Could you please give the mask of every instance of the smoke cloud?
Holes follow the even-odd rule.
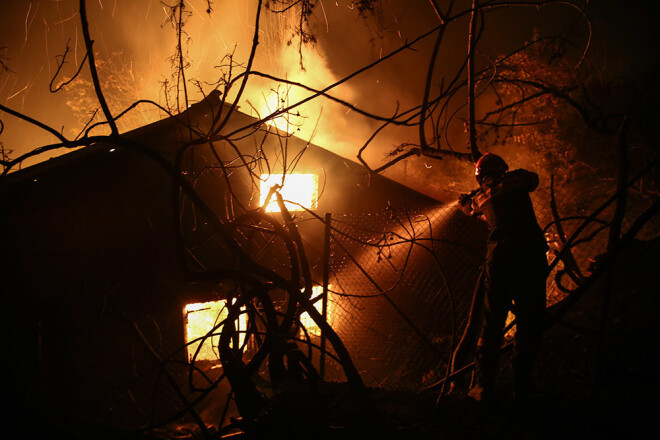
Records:
[[[281,15],[262,10],[255,70],[321,89],[373,62],[437,25],[439,21],[428,0],[390,0],[378,2],[375,11],[361,14],[351,0],[319,0],[309,20],[309,28],[316,38],[316,43],[302,46],[302,70],[298,42],[294,32],[298,17],[295,9]],[[47,89],[69,40],[70,50],[66,63],[55,81],[56,85],[72,76],[84,55],[77,0],[28,2],[4,2],[0,7],[2,32],[0,42],[7,65],[13,71],[0,74],[0,102],[59,129],[68,136],[76,136],[95,109],[88,71],[84,68],[79,80],[53,95]],[[168,21],[167,10],[160,1],[98,0],[86,2],[102,84],[115,114],[136,99],[149,99],[164,104],[163,84],[172,74],[171,58],[176,48],[176,33]],[[184,46],[189,65],[186,71],[188,79],[198,80],[207,94],[221,75],[225,55],[232,52],[235,61],[244,65],[248,59],[255,26],[256,2],[241,0],[214,0],[212,13],[207,13],[208,3],[202,0],[191,0],[186,3]],[[386,117],[421,103],[433,39],[432,35],[418,44],[334,89],[329,93],[364,110]],[[358,150],[380,124],[325,99],[316,99],[300,108],[302,125],[291,128],[301,137],[353,160]],[[574,20],[576,14],[568,14],[564,7],[537,9],[531,8],[512,14],[504,12],[490,14],[479,49],[492,56],[500,55],[530,38],[534,28],[542,28],[551,33]],[[278,108],[277,93],[288,91],[288,104],[307,97],[309,92],[253,77],[239,106],[244,112],[262,116]],[[439,85],[443,77],[450,81],[461,66],[467,50],[467,16],[448,28],[439,54],[434,84]],[[50,135],[5,115],[0,115],[6,125],[0,140],[15,156],[31,149],[54,141]],[[400,144],[418,142],[417,129],[392,127],[383,131],[370,147],[366,158],[375,168],[381,164],[386,154]],[[412,173],[405,167],[415,167],[420,176],[436,175],[438,167],[427,160],[417,159],[390,170],[391,176],[405,182]],[[163,117],[162,113],[143,106],[120,123],[120,130],[128,130]],[[456,148],[465,149],[464,127],[459,123],[452,127],[449,137]],[[457,174],[469,176],[470,166],[457,162],[450,177],[456,182]],[[194,86],[189,85],[191,101],[201,100],[203,96]],[[469,7],[469,0],[458,0],[454,10]],[[445,9],[449,1],[439,1],[441,8]],[[488,63],[487,57],[481,57],[478,63]],[[418,187],[420,182],[406,182]]]

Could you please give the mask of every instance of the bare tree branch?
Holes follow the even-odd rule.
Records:
[[[118,130],[114,119],[103,94],[98,76],[93,49],[93,41],[90,36],[88,23],[86,13],[86,0],[80,0],[79,5],[79,11],[81,19],[81,23],[86,49],[87,51],[88,63],[97,98],[105,116],[106,120],[110,126],[112,135],[119,135]]]
[[[0,110],[1,110],[15,117],[25,121],[39,128],[48,132],[64,143],[68,142],[68,139],[59,132],[53,128],[41,122],[22,113],[0,104]]]
[[[56,58],[61,58],[57,62],[57,69],[51,80],[49,85],[49,89],[51,93],[55,93],[75,80],[81,71],[88,57],[88,53],[86,53],[77,70],[73,76],[68,80],[61,83],[56,87],[58,88],[53,88],[53,85],[65,63],[66,63],[66,58],[70,50],[70,38],[67,42],[64,54]]]

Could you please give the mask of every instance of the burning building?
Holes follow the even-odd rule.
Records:
[[[209,405],[204,384],[220,377],[216,337],[204,337],[223,322],[233,298],[232,286],[191,278],[184,267],[208,270],[230,267],[236,255],[221,245],[206,220],[186,196],[181,196],[172,178],[152,156],[180,166],[197,193],[220,219],[232,218],[262,205],[267,213],[279,208],[270,189],[275,185],[293,215],[306,251],[314,286],[312,300],[320,311],[322,286],[327,286],[326,319],[341,337],[367,385],[398,387],[441,377],[458,330],[464,321],[482,252],[485,229],[481,223],[425,195],[379,175],[369,176],[359,164],[264,124],[240,112],[234,112],[224,130],[242,134],[215,144],[199,144],[181,154],[180,146],[191,139],[189,127],[207,127],[221,109],[219,95],[212,94],[186,112],[122,135],[142,151],[111,144],[96,144],[2,177],[0,190],[1,204],[3,302],[3,381],[11,397],[49,411],[85,415],[130,428],[157,426],[184,414],[189,404],[218,414],[223,411]],[[286,271],[278,245],[267,246],[243,231],[240,239],[252,243],[260,264]],[[305,312],[300,319],[309,337],[317,344],[322,332]],[[243,314],[236,322],[234,347],[249,343],[241,335],[248,324]],[[341,370],[329,358],[325,377],[342,381]],[[226,381],[212,391],[225,397],[229,391]],[[331,244],[324,257],[324,239]]]

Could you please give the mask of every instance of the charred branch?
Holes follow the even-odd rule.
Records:
[[[68,85],[76,79],[84,66],[88,56],[88,54],[85,55],[78,68],[72,77],[68,80],[61,82],[55,89],[53,86],[60,72],[66,63],[66,59],[68,54],[70,50],[70,40],[68,40],[66,46],[64,53],[58,57],[59,59],[57,62],[57,69],[50,82],[49,87],[51,93],[55,93],[59,91],[64,87]]]
[[[97,71],[93,49],[93,45],[94,41],[91,38],[89,30],[89,25],[87,20],[86,7],[86,0],[80,0],[79,5],[79,11],[81,19],[81,24],[86,48],[89,68],[97,98],[102,109],[105,117],[110,127],[112,135],[118,135],[119,132],[114,119],[111,113],[102,91]]]
[[[476,24],[478,16],[478,0],[473,0],[469,26],[468,37],[467,75],[468,100],[469,114],[468,119],[469,143],[472,161],[476,162],[481,155],[477,145],[476,131],[475,126],[475,96],[474,92],[475,88],[474,79],[474,59],[477,37],[475,33]]]

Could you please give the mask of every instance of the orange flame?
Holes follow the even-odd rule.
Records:
[[[303,312],[300,316],[300,321],[310,335],[321,336],[321,330],[311,317],[308,312]],[[332,311],[334,308],[334,303],[330,302],[330,292],[328,292],[328,296],[326,320],[332,325]],[[317,297],[323,292],[323,286],[312,286],[313,297]],[[319,313],[322,313],[322,299],[319,298],[314,304],[314,306]],[[332,289],[332,285],[328,285],[328,289]]]
[[[222,327],[216,329],[213,335],[203,340],[195,341],[196,339],[204,337],[217,325],[227,318],[228,312],[226,300],[189,304],[184,307],[185,339],[187,344],[187,358],[191,362],[201,342],[202,346],[197,355],[196,360],[218,361],[219,357],[217,350],[220,334]],[[239,332],[239,345],[242,345],[245,339],[245,330],[247,327],[247,318],[245,314],[241,314],[238,319],[236,325]]]
[[[318,175],[314,174],[271,174],[271,175],[261,175],[260,194],[260,207],[266,203],[266,198],[271,188],[276,185],[281,185],[279,191],[285,202],[285,207],[290,211],[300,211],[306,209],[316,209],[318,200]],[[266,212],[279,212],[280,210],[274,197],[272,197],[265,209]]]

